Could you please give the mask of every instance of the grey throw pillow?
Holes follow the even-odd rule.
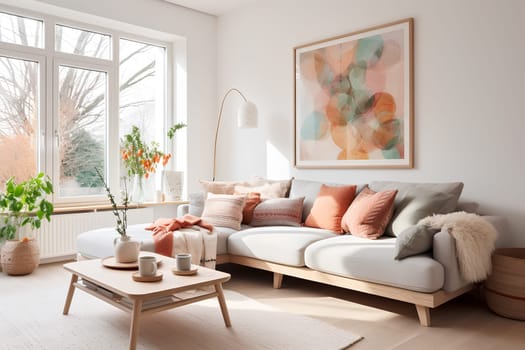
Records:
[[[392,219],[385,232],[386,235],[398,236],[405,229],[416,224],[421,219],[427,216],[435,214],[445,214],[455,210],[461,193],[463,188],[463,183],[459,182],[443,183],[414,183],[379,181],[370,182],[369,188],[377,192],[394,189],[398,190],[394,203],[394,213]]]
[[[390,228],[393,235],[398,236],[406,229],[418,223],[421,219],[431,215],[443,213],[443,207],[450,199],[452,195],[442,192],[420,191],[418,192],[414,191],[414,193],[409,192],[403,199],[395,209],[392,219],[390,223]]]
[[[432,248],[433,242],[433,237],[438,231],[437,229],[433,229],[425,225],[415,225],[407,228],[397,236],[395,248],[395,259],[399,260],[409,256],[420,254],[425,252]]]
[[[195,192],[197,193],[193,193],[189,194],[189,210],[188,214],[199,217],[201,217],[204,209],[205,199],[206,199],[205,194],[204,192]]]

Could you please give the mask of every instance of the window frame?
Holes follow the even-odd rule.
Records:
[[[53,184],[55,188],[53,199],[54,203],[59,206],[66,206],[69,204],[85,204],[104,201],[106,198],[105,192],[99,195],[79,196],[60,196],[60,159],[55,159],[55,155],[59,154],[60,146],[60,135],[58,134],[59,124],[59,106],[58,93],[59,81],[59,71],[62,66],[104,73],[106,74],[106,84],[105,89],[106,99],[105,124],[104,136],[105,138],[105,176],[111,181],[117,174],[109,172],[109,164],[115,164],[110,161],[109,156],[111,152],[109,141],[114,138],[118,138],[118,121],[116,127],[110,129],[109,125],[111,117],[110,108],[113,98],[109,92],[111,84],[115,78],[114,70],[110,67],[102,65],[75,62],[73,59],[55,58],[53,62],[52,76],[54,88],[52,92],[52,109],[53,111],[51,115],[53,130],[51,137],[52,139],[51,158],[53,159],[52,164]],[[114,185],[109,187],[116,188]]]
[[[107,90],[105,172],[106,180],[111,189],[120,189],[121,174],[118,166],[110,166],[120,162],[119,116],[119,72],[120,60],[119,49],[120,39],[130,40],[165,48],[164,107],[163,127],[165,131],[175,122],[174,113],[175,98],[174,93],[174,40],[159,40],[143,35],[137,35],[112,27],[103,27],[86,22],[69,20],[62,17],[9,6],[1,3],[0,11],[14,15],[43,21],[43,48],[0,42],[0,52],[3,56],[30,60],[39,62],[39,121],[40,131],[38,136],[37,171],[43,171],[50,176],[54,185],[58,190],[60,173],[59,162],[56,158],[58,147],[55,136],[58,131],[58,66],[63,65],[83,69],[91,69],[107,73]],[[55,47],[55,25],[60,25],[102,34],[110,36],[110,59],[98,58],[57,51]],[[61,197],[56,189],[51,198],[56,208],[78,206],[107,204],[106,194],[69,197]],[[172,153],[174,141],[169,143],[165,132],[160,146],[167,152]],[[167,169],[173,169],[175,161],[168,163]],[[120,191],[113,190],[118,197]]]

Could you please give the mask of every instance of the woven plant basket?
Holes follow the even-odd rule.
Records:
[[[40,257],[39,247],[35,239],[30,239],[28,240],[7,240],[1,250],[0,255],[0,262],[4,272],[10,275],[24,275],[32,273],[39,264],[39,255]]]
[[[498,249],[493,253],[492,260],[492,273],[485,282],[485,298],[489,308],[494,312],[502,316],[519,320],[525,320],[525,248],[506,248],[504,249]]]

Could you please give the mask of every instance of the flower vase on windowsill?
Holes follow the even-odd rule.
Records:
[[[137,174],[133,175],[132,190],[130,197],[130,202],[139,204],[144,202],[144,179],[141,175]]]
[[[130,133],[125,135],[121,140],[122,156],[128,175],[132,181],[132,190],[130,198],[131,202],[136,203],[142,203],[145,199],[145,181],[149,179],[153,179],[152,175],[157,171],[157,168],[161,163],[164,168],[171,157],[171,154],[162,152],[159,148],[158,142],[153,141],[149,143],[145,141],[138,127],[134,125]],[[184,124],[177,124],[170,129],[171,133],[167,136],[171,138],[175,131],[185,126]],[[152,196],[148,196],[150,199]]]

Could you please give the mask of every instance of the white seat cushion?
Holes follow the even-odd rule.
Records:
[[[443,266],[428,255],[419,255],[408,257],[402,260],[394,260],[396,238],[390,237],[381,238],[374,240],[349,235],[345,235],[314,242],[305,249],[305,263],[307,267],[327,273],[398,287],[411,290],[430,293],[443,288],[445,275]]]
[[[269,226],[246,229],[230,235],[228,242],[228,250],[229,254],[250,257],[277,263],[293,266],[305,266],[304,255],[304,251],[308,245],[319,240],[336,236],[334,232],[322,229],[303,227],[281,226]]]

